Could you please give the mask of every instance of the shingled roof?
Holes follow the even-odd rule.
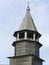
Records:
[[[35,31],[37,31],[36,27],[32,18],[31,13],[30,15],[30,10],[29,6],[27,6],[26,13],[26,14],[23,20],[19,29],[20,30],[24,30],[25,29]]]

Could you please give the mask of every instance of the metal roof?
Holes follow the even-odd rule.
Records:
[[[26,14],[23,20],[19,29],[20,30],[29,29],[27,30],[37,31],[36,27],[32,18],[31,13],[30,15],[30,10],[29,6],[27,6],[26,13]]]

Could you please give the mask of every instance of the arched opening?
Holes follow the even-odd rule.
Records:
[[[27,32],[27,38],[29,38],[33,39],[33,33],[31,32]]]
[[[20,32],[19,35],[19,39],[24,38],[24,32]]]
[[[36,33],[35,40],[38,41],[39,41],[39,38],[37,34]]]

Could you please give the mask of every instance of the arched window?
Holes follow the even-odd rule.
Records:
[[[24,32],[20,32],[19,35],[20,40],[22,38],[24,38]]]
[[[28,32],[27,34],[27,38],[32,38],[33,40],[33,33],[32,32]]]
[[[39,41],[39,38],[37,34],[36,33],[35,40],[38,41]]]

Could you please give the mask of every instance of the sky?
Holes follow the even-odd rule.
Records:
[[[25,16],[27,5],[28,0],[0,0],[0,64],[9,64],[9,59],[7,57],[14,55],[14,48],[12,46],[13,41],[15,41],[16,40],[13,35],[15,31],[17,31],[19,29],[19,25],[20,26],[24,16]],[[42,64],[45,65],[49,65],[49,0],[29,0],[30,4],[29,3],[30,9],[32,11],[30,11],[35,24],[40,34],[41,32],[42,35],[40,39],[40,41],[43,45],[40,50],[40,57],[46,61]]]

